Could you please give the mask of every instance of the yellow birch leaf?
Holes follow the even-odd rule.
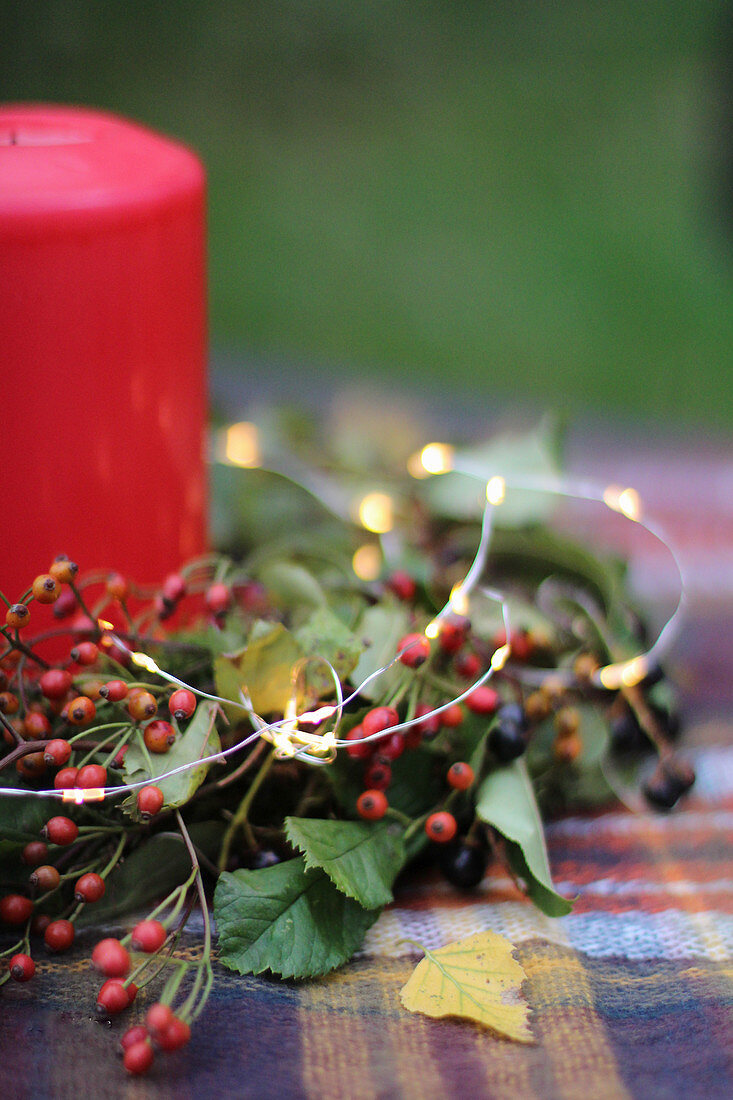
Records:
[[[513,946],[507,939],[493,932],[483,932],[433,951],[421,947],[425,955],[400,993],[402,1004],[409,1010],[437,1018],[450,1016],[470,1019],[492,1029],[502,1035],[520,1042],[530,1043],[534,1041],[528,1022],[528,1007],[521,993],[521,983],[527,977],[522,967],[512,956]]]

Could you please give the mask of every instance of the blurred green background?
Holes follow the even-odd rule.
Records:
[[[478,402],[607,412],[724,431],[733,421],[733,185],[731,181],[733,36],[728,5],[720,0],[494,0],[248,0],[141,0],[0,2],[0,95],[5,100],[67,101],[105,107],[144,121],[195,146],[207,165],[210,191],[210,309],[212,346],[249,361],[337,367],[341,377],[373,378],[446,396],[475,394]]]

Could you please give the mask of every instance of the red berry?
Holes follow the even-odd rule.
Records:
[[[20,704],[16,695],[11,692],[6,691],[1,693],[0,694],[0,711],[8,716],[17,713]]]
[[[23,983],[28,981],[35,975],[35,964],[32,958],[28,955],[24,953],[19,953],[10,958],[9,968],[11,977],[16,981]]]
[[[163,597],[175,605],[186,593],[186,583],[183,577],[177,573],[172,573],[167,576],[163,584],[162,591]]]
[[[456,820],[452,814],[446,811],[442,811],[431,814],[425,822],[425,831],[428,837],[433,841],[439,843],[446,843],[453,839],[457,831],[457,824]]]
[[[0,899],[0,921],[13,926],[24,924],[32,914],[33,904],[31,900],[23,895],[15,894],[8,894]]]
[[[97,646],[94,642],[88,641],[82,641],[73,647],[70,652],[70,656],[71,660],[83,666],[89,666],[95,663],[99,655],[99,651]]]
[[[68,818],[63,816],[55,816],[47,822],[42,831],[46,837],[50,842],[61,846],[73,843],[77,838],[79,830],[75,822]]]
[[[384,817],[388,807],[388,800],[382,790],[366,790],[358,797],[356,805],[357,811],[363,819],[371,821],[379,820]]]
[[[47,914],[39,914],[34,915],[31,921],[31,933],[35,936],[44,936],[46,929],[51,922],[51,917]]]
[[[67,719],[72,725],[79,726],[84,726],[90,724],[93,720],[96,714],[96,708],[92,700],[85,696],[78,696],[69,703],[67,714]]]
[[[121,602],[127,598],[128,592],[128,581],[119,573],[114,573],[108,579],[106,585],[107,594],[113,599]]]
[[[166,1004],[159,1002],[155,1002],[148,1010],[146,1017],[146,1024],[150,1032],[154,1035],[165,1030],[174,1019],[174,1015],[171,1008]]]
[[[41,574],[34,579],[32,586],[32,592],[33,596],[39,603],[48,604],[55,602],[60,593],[60,587],[58,582],[54,576],[50,574]]]
[[[49,669],[42,674],[39,680],[39,684],[42,694],[49,699],[56,700],[65,698],[72,684],[72,677],[68,671],[60,669]]]
[[[57,580],[61,584],[70,584],[75,578],[78,572],[79,568],[77,564],[69,559],[66,555],[58,555],[54,560],[49,569],[49,574]]]
[[[170,697],[168,703],[169,711],[178,722],[191,717],[196,708],[196,698],[193,692],[186,689],[177,689]]]
[[[32,886],[45,892],[55,889],[59,885],[60,879],[60,874],[56,867],[48,864],[44,864],[37,867],[30,876],[29,880]]]
[[[166,928],[158,921],[153,919],[139,921],[132,931],[131,944],[132,948],[147,953],[154,953],[161,947],[167,936]]]
[[[457,674],[464,679],[470,680],[475,678],[481,669],[481,662],[479,657],[476,653],[470,652],[457,655],[454,661],[454,666]]]
[[[74,613],[78,606],[76,597],[73,591],[69,589],[62,589],[61,593],[53,606],[53,614],[55,618],[61,620]]]
[[[362,724],[358,724],[349,731],[345,736],[345,740],[354,743],[348,745],[346,749],[347,754],[353,759],[360,759],[365,760],[370,759],[373,754],[375,748],[374,744],[363,741],[365,735]]]
[[[49,766],[61,767],[67,763],[71,756],[72,748],[68,741],[58,738],[50,741],[46,746],[44,750],[44,759]]]
[[[388,588],[401,600],[407,602],[414,598],[416,591],[415,581],[406,571],[398,570],[392,574],[387,582]]]
[[[149,751],[155,754],[162,754],[168,752],[175,740],[175,731],[172,725],[167,721],[160,719],[156,719],[148,724],[145,729],[143,735],[144,742]]]
[[[23,723],[23,731],[27,739],[32,740],[37,740],[46,739],[51,729],[50,721],[44,713],[37,711],[30,711],[26,716]]]
[[[98,943],[92,951],[92,962],[95,968],[106,976],[113,978],[125,978],[130,968],[130,958],[128,952],[118,939],[112,938],[106,938]]]
[[[461,618],[449,618],[442,621],[438,638],[439,644],[443,652],[451,654],[457,653],[465,643],[469,626],[468,620]]]
[[[455,703],[440,713],[441,724],[447,728],[456,728],[462,724],[464,717],[463,711],[459,704]]]
[[[22,861],[26,864],[34,867],[44,863],[48,856],[48,846],[42,841],[31,841],[25,845],[22,851],[21,856]]]
[[[154,716],[157,710],[157,702],[152,694],[144,690],[135,690],[129,694],[127,706],[128,712],[134,721],[139,722]]]
[[[109,681],[100,687],[100,695],[104,698],[111,702],[117,702],[126,698],[128,694],[128,685],[123,681],[118,679]]]
[[[16,772],[27,779],[35,779],[44,774],[46,770],[46,764],[42,752],[28,753],[16,761]]]
[[[430,739],[434,737],[439,733],[441,725],[440,715],[432,714],[434,708],[427,704],[419,704],[416,709],[415,716],[419,720],[415,727],[421,735]]]
[[[468,763],[459,761],[452,764],[448,770],[447,775],[447,780],[450,786],[457,790],[466,790],[471,786],[475,778],[474,771]]]
[[[228,586],[222,583],[215,583],[210,586],[206,592],[205,597],[205,603],[209,610],[215,615],[222,615],[229,607],[232,600],[232,595]]]
[[[366,768],[364,774],[364,779],[367,787],[376,790],[384,790],[389,786],[392,776],[391,766],[387,760],[381,760],[377,758],[371,761]]]
[[[98,1014],[103,1016],[110,1015],[115,1015],[125,1010],[129,1006],[130,997],[127,989],[120,979],[109,979],[102,985],[97,998],[96,1009]]]
[[[125,755],[126,755],[130,745],[124,744],[117,751],[111,765],[113,769],[121,770],[123,766]]]
[[[97,901],[101,899],[105,892],[105,881],[100,875],[94,872],[89,872],[82,875],[77,881],[75,887],[75,899],[79,902],[85,902],[89,903]]]
[[[70,789],[76,787],[76,780],[79,769],[74,766],[61,768],[54,778],[54,787],[57,789]]]
[[[412,633],[403,637],[399,642],[397,647],[400,662],[411,668],[417,668],[425,662],[430,655],[430,642],[424,634]]]
[[[74,926],[69,920],[59,919],[51,922],[46,928],[44,934],[44,940],[49,950],[56,952],[62,952],[69,949],[73,943],[75,934]]]
[[[122,1036],[120,1040],[120,1046],[123,1053],[136,1043],[148,1040],[148,1030],[144,1024],[137,1024],[129,1028]]]
[[[500,698],[498,694],[494,689],[487,685],[480,685],[473,690],[464,700],[466,707],[475,714],[484,715],[493,714],[497,709],[500,702]]]
[[[387,706],[379,706],[367,712],[361,723],[366,737],[370,737],[387,729],[399,723],[399,715],[395,708]]]
[[[154,1052],[149,1040],[146,1038],[132,1044],[124,1051],[123,1060],[123,1065],[127,1072],[134,1076],[142,1075],[148,1071],[154,1060]]]
[[[173,1018],[166,1028],[156,1034],[155,1040],[160,1049],[166,1052],[172,1052],[184,1046],[190,1039],[190,1025],[174,1015]]]
[[[107,782],[107,773],[106,768],[98,764],[89,764],[81,767],[78,772],[75,786],[78,788],[88,789],[105,787]]]
[[[137,797],[137,805],[140,812],[143,817],[149,817],[154,816],[159,812],[163,805],[164,801],[164,796],[162,790],[156,786],[152,785],[141,788],[138,792]]]
[[[378,754],[383,758],[389,761],[392,761],[400,757],[404,752],[406,747],[405,738],[401,732],[397,732],[387,736],[378,742]]]
[[[6,613],[6,623],[9,628],[17,630],[20,629],[28,624],[30,620],[30,613],[26,605],[22,603],[12,604]]]

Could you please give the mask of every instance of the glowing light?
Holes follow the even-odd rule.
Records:
[[[640,655],[627,661],[608,665],[598,670],[598,680],[605,689],[616,690],[622,687],[631,687],[641,682],[649,672],[649,662],[645,655]]]
[[[62,797],[62,801],[67,802],[73,802],[80,806],[83,802],[97,801],[103,801],[105,798],[105,790],[102,788],[75,788],[63,790]]]
[[[611,509],[621,513],[631,520],[640,521],[642,509],[640,497],[636,490],[632,488],[621,488],[611,485],[606,488],[603,493],[603,502]]]
[[[437,638],[440,632],[440,623],[436,618],[427,625],[424,632],[427,638],[432,639],[430,640]]]
[[[492,655],[490,663],[492,669],[497,671],[503,668],[510,655],[511,651],[510,646],[506,644],[497,649]]]
[[[248,422],[233,423],[226,431],[225,440],[225,455],[228,462],[234,465],[244,468],[258,467],[261,462],[261,454],[258,429],[255,424]]]
[[[451,610],[457,615],[464,617],[468,615],[469,611],[469,598],[467,593],[462,584],[456,584],[452,590],[449,599]]]
[[[356,576],[363,581],[372,581],[378,578],[381,571],[382,557],[380,550],[375,544],[365,544],[357,549],[352,558],[352,569]]]
[[[361,501],[358,507],[358,515],[360,523],[368,530],[379,534],[391,531],[394,521],[394,510],[392,498],[387,494],[379,492],[373,492],[366,495]]]
[[[419,462],[425,472],[430,475],[436,475],[448,472],[453,468],[454,448],[447,444],[439,443],[430,443],[423,448],[419,455]]]
[[[152,673],[159,673],[160,669],[156,662],[148,655],[142,652],[131,652],[131,658],[134,663]]]
[[[97,621],[99,628],[103,630],[114,630],[114,624],[102,618],[98,618]]]
[[[299,721],[316,724],[324,721],[333,716],[336,712],[337,708],[332,705],[326,705],[316,710],[302,713],[299,717]]]
[[[498,506],[504,501],[506,492],[506,483],[504,477],[497,475],[489,479],[486,488],[486,496],[488,503],[494,506]]]

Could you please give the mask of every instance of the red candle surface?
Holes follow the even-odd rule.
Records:
[[[0,107],[0,373],[2,396],[0,491],[3,521],[0,587],[12,601],[63,551],[85,569],[111,568],[141,582],[155,582],[206,547],[205,414],[205,277],[204,172],[198,159],[186,148],[126,120],[84,109],[24,105]]]

